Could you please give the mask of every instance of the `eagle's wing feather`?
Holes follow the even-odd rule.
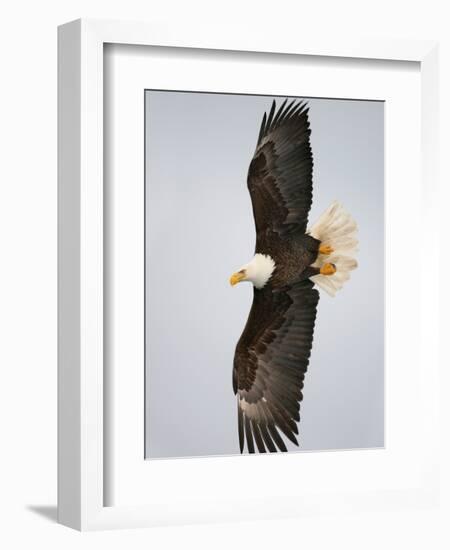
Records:
[[[264,114],[259,134],[256,150],[249,168],[247,183],[252,202],[257,234],[270,230],[286,235],[296,231],[305,232],[312,200],[312,176],[313,162],[310,144],[310,131],[306,104],[295,100],[287,105],[285,100],[276,113],[274,101],[268,117]]]
[[[249,453],[255,452],[255,445],[260,452],[281,450],[287,451],[280,432],[297,445],[297,427],[304,377],[309,362],[319,294],[310,281],[303,281],[292,286],[276,290],[269,288],[254,291],[254,299],[247,323],[236,348],[233,372],[233,386],[238,399],[238,428],[241,453],[246,440]]]

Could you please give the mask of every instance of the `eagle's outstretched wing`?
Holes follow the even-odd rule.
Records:
[[[275,290],[269,287],[254,291],[253,303],[246,326],[236,348],[233,371],[233,387],[238,399],[238,421],[240,450],[243,451],[245,437],[249,453],[255,452],[255,443],[259,452],[287,451],[280,432],[294,443],[298,444],[295,434],[299,434],[296,422],[300,420],[299,413],[304,377],[309,362],[319,294],[310,281],[306,280],[291,287]]]
[[[298,231],[305,232],[312,200],[312,176],[313,162],[310,145],[310,133],[308,117],[308,109],[305,103],[293,101],[288,104],[286,99],[275,114],[276,105],[274,100],[268,117],[264,114],[259,134],[256,150],[250,165],[247,182],[252,201],[257,237],[268,229],[283,235]]]

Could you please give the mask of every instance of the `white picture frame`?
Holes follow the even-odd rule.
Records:
[[[337,40],[265,36],[236,31],[231,39],[226,29],[205,29],[203,33],[181,30],[175,38],[169,29],[148,23],[79,20],[60,27],[58,35],[59,136],[58,159],[59,216],[58,229],[59,310],[58,395],[58,522],[77,529],[85,530],[266,517],[276,513],[261,494],[250,505],[242,500],[238,492],[227,500],[219,498],[214,505],[187,492],[171,509],[127,500],[127,505],[111,505],[109,475],[105,475],[106,453],[112,450],[104,446],[105,415],[111,414],[110,405],[104,397],[108,391],[103,382],[108,363],[104,348],[104,241],[103,136],[104,94],[103,67],[105,44],[120,44],[244,52],[258,52],[262,55],[311,56],[315,58],[348,58],[365,60],[404,61],[419,64],[421,95],[419,112],[421,144],[420,207],[416,214],[424,230],[420,252],[426,255],[428,265],[438,265],[437,226],[431,222],[438,209],[436,165],[438,147],[437,60],[437,44],[431,41],[402,41],[347,39]],[[278,507],[277,515],[300,515],[304,513],[320,513],[329,506],[339,507],[343,511],[357,507],[369,510],[409,504],[428,505],[436,500],[438,481],[435,469],[437,434],[437,412],[434,404],[438,386],[438,288],[427,289],[426,301],[422,292],[416,315],[428,321],[420,323],[421,350],[427,349],[425,373],[423,369],[425,357],[421,357],[419,405],[428,426],[426,445],[418,459],[417,483],[360,493],[347,493],[339,487],[327,493],[290,494]],[[295,468],[300,455],[286,456],[290,468]],[[181,462],[172,461],[172,468],[181,468]],[[428,267],[421,262],[421,271]],[[338,460],[337,456],[325,460]]]

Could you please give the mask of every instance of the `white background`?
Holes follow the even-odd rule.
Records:
[[[297,33],[304,27],[320,29],[322,33],[356,33],[394,37],[441,39],[441,98],[450,97],[450,40],[444,2],[396,2],[381,0],[371,3],[356,1],[302,3],[279,0],[276,4],[264,0],[244,3],[240,0],[220,4],[193,0],[156,2],[102,0],[54,2],[43,0],[39,2],[16,2],[3,9],[1,41],[2,63],[1,109],[0,124],[2,155],[0,166],[0,237],[2,260],[0,275],[1,340],[0,359],[2,378],[0,388],[1,447],[1,518],[0,543],[4,548],[35,547],[56,548],[141,547],[168,548],[179,544],[186,548],[228,547],[235,546],[281,547],[301,544],[308,548],[392,548],[396,546],[411,548],[448,548],[450,536],[445,524],[450,510],[442,508],[423,512],[410,511],[376,516],[340,516],[304,519],[202,527],[167,528],[106,533],[76,533],[49,521],[48,516],[55,518],[56,488],[56,25],[81,16],[132,19],[168,18],[190,26],[215,22],[232,26],[237,22],[247,24],[250,32],[252,25],[267,26],[268,32]],[[441,104],[442,150],[449,150],[449,103]],[[443,370],[441,410],[446,419],[450,417],[446,392],[450,376]],[[447,420],[442,429],[444,453],[441,461],[448,464],[448,424]],[[444,258],[447,266],[430,266],[430,285],[439,271],[448,274],[448,257]],[[444,504],[448,505],[449,477],[443,470]],[[448,166],[441,161],[441,180],[450,181]]]
[[[330,59],[305,60],[293,58],[282,63],[269,59],[259,59],[258,64],[237,53],[192,53],[183,56],[150,48],[142,56],[142,48],[119,48],[108,48],[107,86],[113,93],[107,94],[108,146],[106,152],[108,177],[105,194],[108,210],[106,272],[114,273],[106,297],[109,327],[105,341],[111,374],[110,411],[107,417],[108,505],[146,504],[152,508],[150,515],[154,520],[169,511],[171,521],[190,516],[211,520],[233,516],[240,518],[272,517],[292,497],[294,506],[303,501],[310,506],[322,494],[321,513],[335,509],[331,498],[334,491],[356,494],[361,491],[382,494],[382,490],[420,486],[421,465],[431,442],[430,403],[419,407],[421,391],[426,392],[427,373],[418,346],[411,346],[419,331],[418,301],[410,298],[420,292],[420,269],[414,269],[406,278],[402,270],[417,253],[420,191],[420,79],[415,67],[351,62],[343,63]],[[385,165],[386,225],[386,383],[386,449],[382,451],[354,450],[350,453],[308,453],[247,457],[216,457],[207,461],[200,459],[143,461],[143,317],[143,233],[144,124],[142,92],[145,88],[176,89],[191,89],[274,93],[274,88],[286,90],[287,95],[346,97],[385,99],[386,161]],[[385,495],[378,508],[391,504],[392,499]],[[417,433],[422,437],[422,448],[417,448]],[[284,460],[282,469],[275,463],[279,459]],[[410,228],[405,240],[405,226]],[[407,196],[408,208],[403,208]],[[236,491],[241,491],[235,503]]]

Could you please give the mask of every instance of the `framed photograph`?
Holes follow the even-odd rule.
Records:
[[[323,513],[331,509],[375,511],[389,507],[430,506],[437,496],[436,431],[438,288],[429,289],[425,275],[439,259],[435,236],[437,123],[437,45],[431,42],[306,40],[288,43],[284,37],[228,36],[224,30],[173,33],[150,24],[79,20],[59,28],[59,522],[79,530],[250,519]]]

